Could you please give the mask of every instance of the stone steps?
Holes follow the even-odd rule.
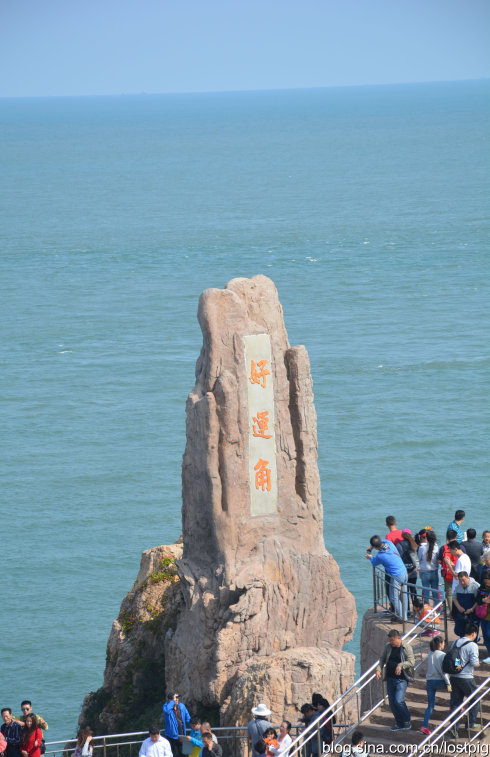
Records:
[[[414,745],[420,744],[426,737],[425,735],[416,730],[390,732],[389,727],[371,724],[362,724],[361,729],[367,743],[370,747],[376,746],[376,754],[384,753],[387,754],[403,754],[410,755],[410,751]],[[458,737],[456,738],[451,734],[446,734],[443,744],[439,744],[438,754],[449,754],[453,755],[460,744],[460,752],[464,754],[464,745],[468,743],[468,732],[461,727],[458,731]],[[485,745],[487,750],[490,743],[490,737],[487,733],[484,737],[478,740],[481,750],[481,745]],[[393,745],[396,745],[396,752],[393,751]],[[402,750],[405,744],[407,750]]]

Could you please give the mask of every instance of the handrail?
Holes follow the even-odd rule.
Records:
[[[345,737],[369,717],[387,699],[383,689],[383,697],[372,706],[370,710],[361,714],[359,706],[359,695],[375,678],[375,672],[379,664],[379,659],[367,670],[337,698],[325,713],[321,713],[311,722],[301,732],[293,741],[288,751],[289,757],[293,757],[300,754],[302,746],[317,737],[319,747],[319,754],[321,754],[321,746],[320,729],[346,708],[346,704],[355,697],[357,702],[358,718],[357,722],[353,724],[342,723],[336,726],[345,730],[335,741],[336,745],[341,743]],[[139,736],[147,736],[148,730],[118,734],[108,734],[104,736],[94,736],[93,741],[102,741],[102,744],[94,744],[96,748],[100,746],[104,748],[104,756],[106,747],[129,746],[140,741],[129,742],[107,743],[109,739]],[[443,731],[442,736],[452,727],[453,722],[458,722],[471,708],[475,703],[474,701],[462,714],[455,718],[453,713],[441,724],[435,728],[430,737],[425,738],[419,747],[432,741],[433,735],[439,731],[443,725],[450,721],[450,726]],[[423,626],[427,625],[427,618],[422,618],[401,636],[411,645],[418,637],[418,630]],[[465,701],[465,706],[480,691],[484,692],[477,701],[479,701],[490,691],[490,677],[474,691]],[[52,755],[61,751],[69,753],[75,750],[65,749],[66,745],[72,742],[76,742],[76,738],[60,741],[46,742],[46,747],[64,744],[64,749],[58,750],[46,751],[46,755]],[[228,731],[234,733],[247,730],[247,726],[222,726],[213,728],[213,732]],[[445,607],[445,597],[433,607],[430,614],[436,615],[441,607]],[[422,664],[423,658],[414,664],[416,670]],[[484,730],[490,725],[490,721],[480,729]],[[300,724],[295,724],[294,728],[298,729]]]
[[[373,566],[373,604],[375,614],[379,605],[384,608],[388,607],[391,601],[386,592],[387,579],[392,578],[379,566]],[[399,585],[403,587],[401,594],[402,615],[400,616],[396,611],[396,606],[391,613],[402,621],[403,634],[405,632],[405,627],[407,622],[406,617],[408,606],[407,602],[408,598],[408,592],[410,589],[410,594],[423,598],[425,592],[436,591],[435,589],[431,589],[407,582]],[[445,638],[448,639],[448,625],[447,610],[446,595],[445,591],[438,586],[437,592],[441,599],[443,620]]]
[[[430,743],[431,747],[436,744],[468,714],[475,704],[481,702],[486,695],[490,692],[490,678],[486,678],[465,700],[463,706],[456,711],[452,711],[445,719],[435,727],[431,734],[418,744],[416,749],[411,753],[426,752],[426,746]],[[490,726],[490,719],[484,726],[482,721],[481,708],[480,709],[480,718],[481,728],[473,737],[469,739],[470,743],[480,736],[483,731]]]
[[[131,747],[135,745],[140,746],[142,742],[148,735],[148,730],[123,733],[117,733],[93,736],[93,740],[94,751],[103,749],[105,755],[107,749],[117,748],[117,754],[119,755],[119,747]],[[45,741],[46,748],[45,757],[62,754],[65,755],[72,755],[76,747],[77,737],[55,741]],[[220,739],[243,738],[247,737],[247,725],[241,726],[221,726],[213,727],[213,731]],[[297,732],[302,724],[296,723],[291,727]]]
[[[293,740],[288,752],[289,757],[299,756],[302,746],[316,737],[320,745],[320,729],[342,710],[345,710],[346,703],[355,696],[358,702],[358,694],[370,683],[375,679],[375,671],[379,664],[379,659],[344,692],[339,696],[329,708],[327,718],[323,712],[314,720]],[[361,715],[358,706],[358,719],[356,723],[349,725],[336,741],[336,745],[341,743],[345,737],[361,723],[369,717],[386,699],[386,694],[383,693],[383,697],[367,712]],[[421,619],[403,635],[402,639],[411,644],[418,636],[417,629],[426,623],[426,619]],[[443,599],[432,610],[435,614],[446,600]],[[415,670],[422,664],[423,660],[415,664]],[[318,753],[321,754],[321,748]]]

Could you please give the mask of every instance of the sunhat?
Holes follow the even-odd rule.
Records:
[[[251,712],[255,716],[263,717],[264,716],[268,716],[272,714],[271,712],[264,703],[259,703],[256,707],[252,708]]]

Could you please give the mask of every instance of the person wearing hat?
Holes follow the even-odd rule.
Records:
[[[272,723],[267,719],[272,713],[264,703],[261,703],[252,708],[251,712],[253,717],[247,725],[249,743],[252,753],[252,757],[259,757],[259,753],[255,749],[255,744],[259,741],[263,739],[263,734],[267,729],[272,727]]]

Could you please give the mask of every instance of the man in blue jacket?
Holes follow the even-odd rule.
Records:
[[[406,620],[407,604],[406,586],[408,579],[407,571],[404,563],[396,547],[388,540],[382,539],[377,535],[371,537],[370,542],[370,546],[366,553],[366,558],[370,560],[373,566],[379,565],[383,565],[386,575],[390,576],[389,595],[398,617],[402,619],[404,606],[405,621]],[[378,553],[375,557],[371,553],[372,549],[376,549]]]
[[[180,702],[180,698],[178,693],[169,692],[167,696],[167,701],[163,706],[163,710],[165,726],[164,730],[165,736],[170,743],[172,750],[173,757],[179,757],[183,754],[182,749],[182,744],[179,739],[179,735],[186,735],[186,725],[191,719],[188,711],[185,705]]]

